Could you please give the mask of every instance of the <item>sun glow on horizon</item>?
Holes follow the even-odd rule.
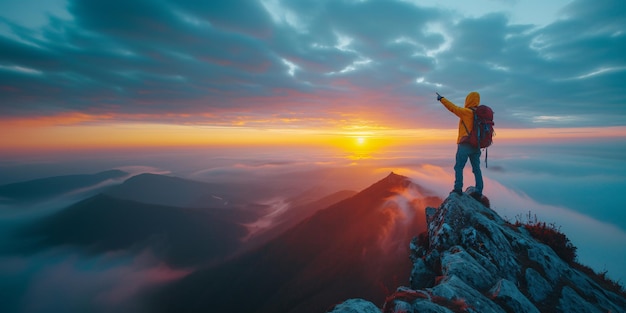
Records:
[[[402,145],[426,145],[451,142],[456,139],[456,129],[396,129],[358,124],[333,128],[315,127],[268,127],[189,125],[158,123],[132,122],[110,122],[105,120],[97,123],[55,125],[31,123],[0,123],[0,143],[5,153],[54,150],[107,149],[119,148],[225,146],[307,146],[334,147],[356,155],[370,154],[389,146]],[[570,128],[498,129],[494,142],[552,140],[571,140],[595,138],[626,138],[626,126],[614,127]],[[82,116],[70,116],[69,120],[85,118]]]

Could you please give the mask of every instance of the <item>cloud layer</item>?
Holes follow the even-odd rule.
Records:
[[[559,18],[545,25],[514,24],[508,12],[484,10],[484,15],[466,16],[448,8],[422,6],[405,1],[286,1],[274,0],[252,1],[86,1],[68,0],[63,6],[52,9],[42,24],[29,23],[28,15],[0,15],[0,114],[5,119],[47,116],[54,117],[50,122],[81,123],[128,121],[234,126],[285,127],[343,127],[357,124],[375,127],[406,128],[437,127],[449,114],[439,107],[433,96],[435,89],[456,102],[462,102],[466,93],[473,90],[481,91],[483,101],[494,107],[501,125],[520,127],[547,127],[624,125],[626,93],[621,83],[626,79],[626,62],[621,54],[626,48],[626,9],[618,0],[574,1],[559,11]]]
[[[624,143],[612,141],[608,143],[537,146],[533,147],[496,145],[490,151],[490,166],[485,171],[485,194],[490,198],[492,207],[501,216],[512,221],[518,216],[524,217],[529,211],[543,221],[557,225],[577,247],[580,262],[600,272],[608,269],[608,277],[622,281],[626,278],[622,262],[626,256],[626,221],[622,208],[626,196],[620,191],[626,188],[626,170],[618,165],[625,159]],[[263,153],[253,149],[217,150],[147,156],[129,152],[132,156],[115,158],[103,157],[103,164],[93,160],[92,167],[116,166],[133,173],[148,172],[170,173],[175,176],[225,184],[246,182],[252,186],[271,186],[266,193],[258,193],[258,203],[274,204],[275,214],[280,215],[283,209],[297,207],[287,201],[307,191],[318,190],[320,195],[346,189],[361,190],[388,175],[390,171],[406,176],[438,196],[446,197],[454,182],[452,164],[453,144],[439,150],[423,150],[420,146],[406,151],[394,151],[388,155],[378,154],[360,160],[313,149],[292,151],[274,150]],[[0,282],[0,290],[9,295],[9,301],[0,303],[0,307],[10,310],[24,307],[32,311],[45,312],[47,307],[69,312],[93,307],[124,312],[141,311],[141,300],[151,288],[181,278],[191,270],[168,266],[148,249],[129,249],[106,253],[86,254],[84,250],[74,246],[60,246],[44,250],[18,254],[11,251],[25,243],[13,236],[15,229],[32,222],[36,211],[15,216],[0,215],[0,245],[0,274],[7,278]],[[416,195],[434,195],[420,190],[409,190],[406,194],[389,199],[389,208],[401,215],[389,214],[395,223],[404,223],[412,218],[410,207],[422,208],[428,204],[406,202]],[[258,226],[271,226],[279,217],[270,215],[260,220]],[[473,184],[471,170],[467,166],[465,174],[465,186]],[[67,170],[61,163],[51,162],[48,167]],[[142,162],[161,169],[128,165]],[[76,160],[66,159],[67,163],[73,164],[76,172]],[[390,238],[402,234],[389,231]],[[392,248],[394,240],[383,241]]]

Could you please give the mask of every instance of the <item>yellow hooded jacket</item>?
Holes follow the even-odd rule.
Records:
[[[456,115],[460,118],[459,123],[458,136],[457,140],[457,144],[460,143],[462,137],[469,135],[468,132],[472,132],[473,122],[473,112],[471,108],[474,108],[478,106],[480,102],[480,96],[478,92],[470,92],[467,96],[465,100],[465,107],[460,107],[451,102],[445,98],[441,98],[441,103],[450,111]],[[463,125],[462,120],[464,122],[466,127],[467,127],[467,132]]]

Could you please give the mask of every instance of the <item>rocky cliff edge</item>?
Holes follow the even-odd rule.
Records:
[[[410,280],[412,286],[399,288],[387,298],[382,310],[372,303],[359,299],[350,299],[334,307],[331,313],[388,312],[422,313],[474,312],[626,312],[626,299],[621,295],[605,289],[587,275],[572,267],[558,256],[550,247],[535,240],[525,228],[516,226],[503,219],[495,212],[470,197],[471,189],[460,195],[452,194],[437,208],[428,207],[426,211],[428,231],[413,240],[411,244],[411,258],[413,265]]]

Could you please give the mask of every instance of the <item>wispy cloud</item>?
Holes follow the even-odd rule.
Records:
[[[0,284],[0,289],[6,294],[15,290],[24,290],[20,295],[3,301],[3,308],[23,312],[76,312],[80,311],[103,312],[134,312],[146,310],[145,303],[141,300],[146,290],[181,278],[189,274],[189,270],[171,268],[156,258],[147,250],[137,254],[121,251],[94,256],[87,256],[68,248],[55,248],[28,256],[7,256],[0,258],[0,273],[5,278]]]

